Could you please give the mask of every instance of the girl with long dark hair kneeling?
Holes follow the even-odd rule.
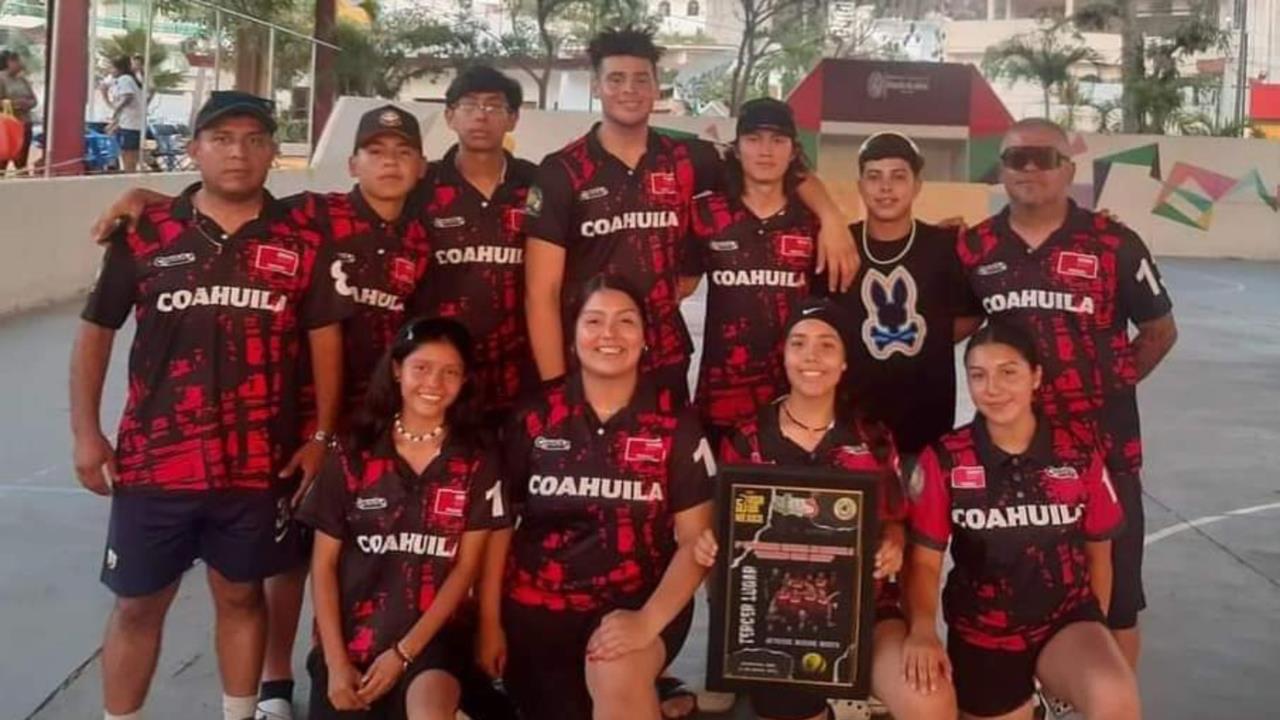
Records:
[[[1111,539],[1122,528],[1122,510],[1093,436],[1083,418],[1071,426],[1054,424],[1038,413],[1032,401],[1043,375],[1034,341],[1022,328],[995,320],[977,332],[967,344],[964,359],[970,393],[978,413],[973,422],[944,435],[924,452],[910,483],[912,496],[910,573],[907,586],[911,619],[903,669],[909,683],[923,688],[953,676],[962,718],[1031,719],[1037,678],[1050,693],[1071,703],[1089,720],[1135,720],[1141,716],[1136,680],[1105,624],[1112,584]],[[945,650],[936,632],[940,570],[948,543],[954,563],[941,598],[948,631]]]
[[[340,447],[332,451],[299,517],[316,529],[312,571],[315,612],[321,644],[307,661],[312,677],[311,718],[453,720],[460,701],[460,681],[471,663],[469,637],[450,621],[476,579],[489,531],[509,524],[497,455],[480,430],[477,392],[471,379],[471,340],[465,328],[453,320],[425,318],[402,328],[374,372],[365,407]]]
[[[902,671],[902,652],[907,630],[896,573],[902,568],[905,539],[904,523],[908,512],[901,481],[898,456],[890,433],[881,423],[869,419],[851,394],[847,352],[851,342],[843,330],[853,325],[840,307],[828,300],[811,299],[800,302],[783,328],[782,363],[791,392],[760,410],[755,420],[744,423],[726,440],[720,456],[723,463],[771,464],[802,467],[811,465],[879,475],[881,536],[875,557],[875,614],[871,678],[872,691],[898,720],[954,720],[957,706],[949,683],[942,681],[926,691],[907,686]],[[829,716],[828,702],[821,697],[782,689],[750,696],[756,716],[762,720],[826,720]],[[820,576],[810,580],[796,579],[793,591],[830,602],[831,590]],[[703,542],[698,545],[699,561],[711,566],[715,559],[715,544]]]
[[[576,318],[573,347],[578,370],[546,387],[542,395],[516,414],[503,442],[519,522],[512,537],[500,619],[507,635],[506,686],[525,720],[658,720],[660,712],[655,680],[683,645],[692,617],[692,598],[706,571],[693,560],[692,545],[710,524],[713,460],[694,411],[677,405],[678,392],[649,383],[638,371],[644,347],[644,320],[638,294],[620,280],[599,276],[587,283]],[[481,607],[497,607],[498,583],[485,582]],[[494,668],[497,657],[481,657],[482,666]],[[481,623],[495,623],[497,618],[482,610]]]

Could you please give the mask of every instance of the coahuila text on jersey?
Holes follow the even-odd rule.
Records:
[[[395,552],[419,555],[428,555],[445,558],[452,558],[456,551],[456,544],[446,537],[410,532],[402,532],[376,535],[357,535],[356,540],[357,547],[363,552],[370,554],[383,554]]]
[[[1064,311],[1082,314],[1094,314],[1094,300],[1088,296],[1076,296],[1072,293],[1033,289],[1011,291],[985,297],[981,303],[988,314],[1014,309],[1027,308]]]
[[[1079,520],[1083,512],[1083,505],[1070,505],[1058,503],[1049,505],[1018,505],[1003,507],[983,508],[956,508],[952,510],[952,521],[955,525],[969,529],[978,530],[1014,527],[1040,527],[1073,525]]]
[[[719,270],[711,272],[711,280],[714,284],[724,286],[768,286],[796,288],[805,286],[805,276],[802,272],[771,270],[757,270]]]
[[[161,312],[170,312],[194,306],[223,306],[280,312],[284,310],[287,302],[287,295],[274,293],[269,290],[218,285],[210,287],[198,287],[190,290],[182,289],[160,293],[156,301],[156,308]]]
[[[529,481],[529,492],[534,495],[549,496],[570,496],[628,500],[628,501],[651,502],[664,500],[664,492],[661,484],[657,482],[647,482],[596,477],[551,476],[533,475]]]
[[[350,297],[358,304],[399,312],[404,310],[404,305],[402,300],[399,296],[376,289],[370,288],[360,288],[350,284],[349,277],[346,272],[343,264],[340,260],[334,262],[331,266],[331,276],[335,282],[335,288],[338,293]]]
[[[666,210],[664,211],[640,211],[628,212],[608,218],[584,221],[581,225],[580,232],[583,237],[601,236],[624,230],[679,227],[679,218],[675,211]]]
[[[490,246],[469,246],[462,248],[453,248],[437,250],[434,254],[437,263],[442,265],[480,263],[497,264],[521,264],[523,260],[523,249],[516,247]]]

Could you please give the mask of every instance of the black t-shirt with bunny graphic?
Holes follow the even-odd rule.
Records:
[[[854,346],[847,351],[854,391],[870,414],[884,422],[891,430],[901,452],[914,455],[953,427],[956,386],[953,332],[956,317],[981,314],[971,296],[955,250],[957,231],[917,221],[914,234],[886,242],[864,237],[864,222],[849,226],[862,261],[855,283],[832,299],[844,307],[854,325],[846,330]],[[815,293],[825,292],[826,282],[815,282]]]

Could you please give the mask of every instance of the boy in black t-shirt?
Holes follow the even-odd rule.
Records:
[[[913,214],[913,203],[922,188],[923,157],[910,137],[894,132],[880,132],[868,138],[859,151],[859,192],[866,209],[866,220],[849,226],[862,261],[852,288],[834,298],[849,314],[854,325],[846,330],[854,340],[848,354],[851,380],[867,408],[890,428],[908,463],[928,443],[953,428],[956,386],[953,342],[972,333],[980,323],[955,253],[956,230],[918,221]],[[824,283],[818,282],[814,289],[821,293]]]

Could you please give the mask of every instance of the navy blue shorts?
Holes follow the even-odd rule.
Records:
[[[1140,477],[1135,474],[1118,475],[1112,475],[1112,481],[1124,515],[1124,525],[1120,533],[1112,541],[1113,587],[1110,607],[1106,617],[1109,628],[1120,630],[1134,628],[1138,622],[1138,615],[1147,606],[1142,577],[1145,523],[1142,493]]]
[[[108,534],[100,580],[119,597],[139,597],[153,594],[173,584],[198,558],[232,582],[254,582],[286,570],[297,552],[293,544],[300,541],[287,512],[288,499],[269,492],[245,491],[217,492],[122,492],[112,497]]]
[[[121,150],[130,151],[136,151],[140,149],[141,141],[141,130],[116,129],[115,136]]]

